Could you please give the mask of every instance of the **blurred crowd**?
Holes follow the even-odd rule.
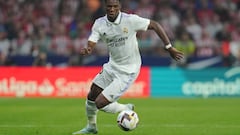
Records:
[[[88,37],[90,33],[91,27],[95,19],[105,15],[105,11],[103,7],[103,0],[0,0],[0,65],[12,64],[7,58],[16,55],[30,55],[36,58],[32,65],[45,65],[47,55],[61,55],[70,57],[68,65],[81,65],[83,59],[79,54],[80,49],[86,45]],[[240,66],[240,0],[122,0],[122,11],[129,13],[134,13],[140,16],[152,19],[160,23],[166,31],[174,46],[178,49],[184,52],[186,60],[182,62],[183,65],[187,63],[189,57],[201,57],[222,56],[224,66]],[[138,32],[140,50],[143,55],[151,55],[163,57],[168,55],[164,49],[161,41],[153,31]],[[93,53],[98,56],[106,56],[108,53],[106,46],[100,42]]]

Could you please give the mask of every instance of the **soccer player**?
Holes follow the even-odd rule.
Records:
[[[92,28],[91,34],[88,40],[87,47],[82,49],[81,52],[82,55],[88,55],[92,53],[92,51],[100,39],[105,42],[108,47],[109,51],[109,62],[105,63],[101,72],[95,76],[86,100],[86,114],[88,121],[87,126],[81,130],[73,133],[74,135],[79,134],[97,134],[97,122],[96,124],[97,114],[98,110],[111,113],[117,113],[129,109],[134,110],[134,104],[121,104],[116,101],[126,92],[129,87],[135,80],[139,73],[141,65],[141,59],[138,46],[136,35],[137,31],[154,30],[156,33],[162,40],[165,45],[165,48],[169,53],[172,58],[176,60],[183,58],[183,54],[172,46],[166,34],[160,24],[152,20],[145,18],[140,17],[134,14],[129,14],[121,12],[121,7],[120,0],[105,0],[106,16],[100,18],[96,20]]]

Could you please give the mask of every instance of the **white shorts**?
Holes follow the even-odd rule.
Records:
[[[133,83],[136,79],[138,77],[139,71],[137,73],[133,73],[129,74],[119,71],[107,64],[106,63],[103,67],[103,69],[100,73],[96,75],[93,81],[94,83],[103,89],[103,90],[102,94],[111,102],[117,101],[126,91]]]

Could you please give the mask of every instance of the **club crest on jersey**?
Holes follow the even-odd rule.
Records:
[[[128,29],[125,27],[124,26],[123,31],[126,35],[128,33]]]

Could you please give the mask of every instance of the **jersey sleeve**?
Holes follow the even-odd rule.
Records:
[[[96,20],[92,27],[91,33],[88,39],[88,41],[91,41],[97,43],[98,42],[100,38],[100,34],[98,29],[98,27],[99,29],[98,24]]]
[[[132,15],[131,18],[132,16],[131,22],[132,20],[132,28],[136,30],[135,31],[141,30],[146,31],[147,30],[150,23],[150,19],[144,18],[137,15]]]

